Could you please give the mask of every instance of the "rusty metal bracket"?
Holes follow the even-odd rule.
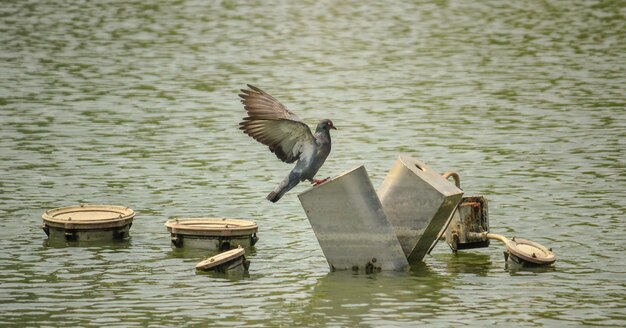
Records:
[[[174,233],[172,233],[171,236],[171,243],[177,248],[183,247],[182,246],[182,239],[178,237],[178,235]]]
[[[48,225],[44,224],[42,227],[43,230],[48,237],[50,236],[50,229]]]
[[[250,246],[253,246],[257,243],[259,239],[256,234],[255,232],[251,237],[250,240]]]
[[[66,241],[76,241],[78,240],[77,231],[75,230],[67,230],[65,233],[65,237]]]

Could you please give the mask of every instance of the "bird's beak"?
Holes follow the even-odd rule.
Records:
[[[333,128],[331,129],[337,130],[337,129],[334,125],[330,127]]]

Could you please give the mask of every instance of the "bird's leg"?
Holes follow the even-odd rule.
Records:
[[[310,182],[315,186],[319,185],[331,179],[329,178],[331,177],[327,177],[327,178],[321,180],[317,179],[309,179]]]

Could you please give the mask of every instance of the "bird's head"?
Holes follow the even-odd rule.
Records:
[[[325,119],[321,121],[320,121],[317,126],[316,131],[328,131],[331,129],[332,129],[336,130],[335,126],[334,126],[332,121],[329,119]]]

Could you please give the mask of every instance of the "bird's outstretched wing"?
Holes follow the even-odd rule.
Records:
[[[277,100],[273,97],[262,90],[258,88],[248,84],[249,90],[242,88],[242,94],[239,95],[248,115],[240,124],[240,129],[259,142],[267,146],[278,158],[284,162],[291,163],[298,159],[302,153],[311,151],[317,145],[309,127]]]
[[[288,110],[285,106],[272,96],[260,89],[252,85],[248,84],[249,90],[245,89],[240,89],[243,93],[238,95],[242,98],[241,101],[250,117],[267,117],[287,119],[295,121],[301,122],[300,118],[292,112]]]

